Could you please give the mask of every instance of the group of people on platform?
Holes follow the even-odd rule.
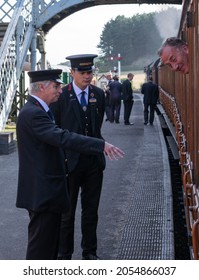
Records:
[[[108,82],[104,90],[105,94],[106,106],[106,121],[109,121],[111,123],[120,123],[120,112],[122,101],[123,99],[124,111],[124,125],[132,125],[135,123],[130,122],[130,117],[134,101],[132,83],[133,77],[134,79],[134,74],[130,73],[127,74],[127,79],[121,84],[117,75],[112,77],[112,73],[108,72],[106,76]],[[148,123],[153,126],[155,108],[159,98],[159,92],[158,85],[153,82],[150,75],[147,82],[143,84],[141,88],[141,93],[145,96],[143,97],[144,111],[144,124],[147,125]]]
[[[133,92],[131,82],[134,75],[129,73],[126,80],[121,85],[116,77],[112,78],[111,74],[107,75],[108,85],[105,95],[103,90],[91,84],[93,76],[92,66],[95,55],[77,55],[68,57],[71,63],[71,74],[74,81],[62,88],[63,83],[60,78],[61,69],[52,70],[32,71],[28,73],[30,78],[29,99],[19,113],[16,128],[19,160],[18,183],[16,206],[27,210],[30,218],[28,229],[28,241],[26,259],[37,260],[51,260],[55,259],[68,260],[72,259],[74,248],[74,231],[75,215],[79,191],[81,195],[81,222],[82,238],[81,243],[83,260],[101,260],[97,253],[97,236],[98,210],[103,180],[103,171],[106,165],[105,155],[111,160],[118,160],[124,156],[124,152],[119,148],[105,141],[100,133],[105,111],[108,121],[118,123],[122,97],[124,104],[124,125],[131,125],[129,119],[133,104]],[[177,71],[188,73],[188,52],[186,44],[172,38],[166,41],[159,51],[162,61]],[[144,124],[153,124],[155,105],[158,99],[158,89],[151,79],[143,85],[141,91],[144,95]],[[152,113],[148,116],[149,105]]]
[[[129,122],[130,117],[132,108],[134,102],[133,97],[133,92],[131,80],[132,81],[134,76],[131,72],[127,75],[127,79],[122,83],[119,82],[119,78],[117,75],[113,76],[111,72],[110,72],[105,75],[108,81],[108,82],[104,90],[105,94],[106,106],[106,121],[110,121],[110,123],[119,123],[120,117],[121,102],[123,98],[124,110],[124,124],[127,125],[132,125],[134,124]]]

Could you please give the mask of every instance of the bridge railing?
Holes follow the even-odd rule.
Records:
[[[8,118],[9,114],[18,84],[23,67],[31,41],[33,35],[34,29],[32,22],[32,0],[20,0],[13,6],[14,12],[13,12],[9,23],[4,37],[0,47],[0,131],[3,129]],[[1,22],[6,19],[7,21],[10,16],[11,12],[11,7],[10,9],[10,13],[7,13],[7,17],[2,17]]]

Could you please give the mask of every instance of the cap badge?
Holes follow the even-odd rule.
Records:
[[[96,98],[90,98],[89,101],[91,103],[96,103],[97,102]]]
[[[87,66],[94,65],[90,62],[83,62],[79,63],[79,66]]]

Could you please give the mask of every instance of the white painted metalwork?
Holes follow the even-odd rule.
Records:
[[[9,24],[2,42],[0,49],[0,132],[4,127],[6,122],[10,111],[17,87],[20,76],[23,66],[32,38],[32,34],[34,30],[33,26],[30,24],[32,21],[32,1],[26,0],[16,1],[5,1],[1,8],[1,12],[5,11],[0,20],[0,23],[9,21]]]

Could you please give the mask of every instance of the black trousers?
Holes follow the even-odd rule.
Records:
[[[110,116],[110,96],[109,95],[105,97],[105,107],[106,119],[109,120]]]
[[[55,260],[57,259],[59,239],[60,228],[61,218],[61,213],[36,212],[29,211],[30,220],[28,228],[28,241],[26,257],[27,260]]]
[[[120,114],[121,103],[121,99],[112,99],[110,103],[111,104],[110,107],[110,119],[109,119],[111,122],[116,121],[114,122],[119,122]]]
[[[62,214],[61,229],[60,234],[59,251],[58,258],[70,259],[73,253],[74,249],[74,233],[75,215],[79,191],[81,188],[81,221],[82,241],[81,239],[82,255],[84,256],[89,253],[96,254],[97,246],[97,236],[98,210],[102,186],[103,176],[103,171],[101,170],[96,162],[96,158],[93,162],[92,157],[88,158],[88,160],[82,159],[77,167],[74,171],[69,174],[68,181],[69,190],[70,208],[68,212]]]
[[[151,104],[147,103],[145,104],[144,105],[144,122],[147,123],[148,123],[148,119],[151,125],[152,123],[153,125],[154,119],[154,115],[156,104]],[[149,110],[150,108],[150,112]]]
[[[124,107],[124,123],[129,123],[129,119],[131,114],[132,107],[134,102],[133,100],[129,101],[123,101]]]

